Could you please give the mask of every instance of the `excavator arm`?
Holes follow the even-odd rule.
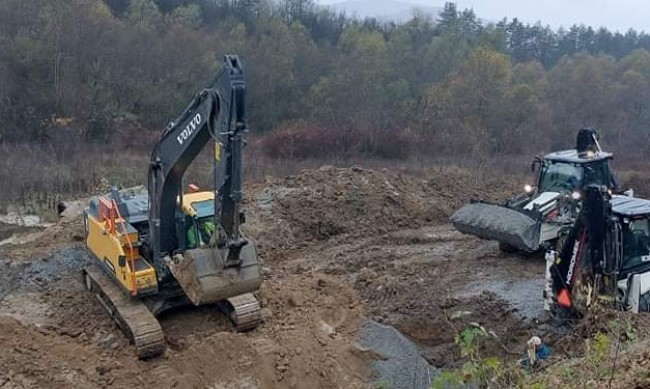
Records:
[[[177,200],[182,191],[182,177],[189,166],[209,141],[213,138],[217,143],[215,157],[215,190],[218,194],[215,198],[215,218],[227,236],[228,246],[233,248],[231,256],[239,254],[237,248],[241,248],[246,242],[239,233],[240,212],[239,207],[242,197],[242,151],[246,126],[244,115],[245,91],[244,73],[239,58],[235,56],[225,56],[222,67],[211,86],[199,92],[178,118],[170,123],[164,131],[161,139],[155,146],[151,156],[148,177],[150,242],[153,260],[158,269],[163,268],[162,259],[167,256],[171,256],[181,248],[176,227]]]
[[[214,167],[216,196],[215,197],[215,216],[218,218],[227,242],[218,242],[221,246],[228,247],[228,265],[239,265],[241,248],[249,242],[240,233],[240,222],[244,219],[240,207],[243,196],[242,181],[244,136],[247,131],[247,126],[245,118],[245,109],[246,87],[243,70],[237,57],[226,57],[226,65],[221,71],[216,81],[222,94],[222,119],[220,123],[220,131],[216,134],[215,163]]]
[[[239,330],[253,328],[261,321],[259,303],[252,293],[258,289],[262,282],[261,265],[253,243],[244,238],[239,229],[244,216],[239,208],[243,197],[242,180],[242,165],[244,138],[247,128],[245,117],[245,105],[246,87],[242,65],[237,56],[226,56],[221,69],[210,87],[200,92],[177,119],[168,126],[152,154],[149,172],[150,241],[153,261],[159,278],[170,280],[173,275],[173,285],[179,285],[188,299],[195,305],[201,305],[226,301],[230,309],[231,318]],[[184,243],[184,228],[177,228],[177,221],[178,199],[182,200],[182,177],[188,167],[211,138],[215,142],[214,165],[214,218],[219,231],[214,234],[210,245],[189,250]]]

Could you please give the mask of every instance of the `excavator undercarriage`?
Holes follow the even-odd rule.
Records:
[[[161,301],[155,298],[147,299],[135,299],[130,297],[97,265],[92,264],[83,269],[83,282],[87,290],[94,295],[125,335],[131,339],[135,346],[138,358],[145,359],[157,356],[164,352],[166,346],[163,331],[154,313],[160,314],[170,309],[180,306],[188,305],[189,301],[181,296],[174,297],[175,302]],[[228,317],[233,325],[234,332],[244,332],[255,328],[262,322],[260,304],[252,292],[239,295],[219,300],[219,307]]]
[[[93,294],[120,328],[134,343],[138,358],[144,359],[160,355],[165,349],[165,341],[162,329],[158,321],[142,300],[132,298],[123,292],[105,272],[96,265],[90,265],[83,270],[84,283],[88,291]]]

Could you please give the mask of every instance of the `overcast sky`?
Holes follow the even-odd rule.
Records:
[[[650,0],[457,0],[458,9],[473,8],[478,17],[490,21],[498,21],[505,17],[509,19],[516,17],[525,22],[534,22],[541,20],[544,25],[550,25],[556,28],[560,26],[568,27],[573,24],[584,24],[595,28],[604,26],[611,30],[617,30],[624,32],[630,28],[650,32]],[[442,7],[445,1],[425,0],[398,0],[402,2]],[[315,0],[323,4],[334,4],[344,0]]]

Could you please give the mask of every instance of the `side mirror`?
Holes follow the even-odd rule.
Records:
[[[121,267],[125,267],[126,265],[126,257],[124,256],[119,256],[118,259],[118,266]]]

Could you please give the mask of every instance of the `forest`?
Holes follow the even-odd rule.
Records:
[[[77,165],[70,161],[79,149],[110,149],[117,153],[132,148],[145,155],[166,124],[216,75],[223,54],[236,53],[241,57],[247,71],[249,126],[262,154],[269,158],[296,160],[308,158],[361,158],[406,159],[416,156],[497,156],[530,155],[570,144],[578,127],[596,126],[609,148],[627,155],[647,154],[650,144],[648,101],[650,94],[650,35],[640,31],[617,32],[580,25],[555,30],[542,24],[524,24],[516,19],[484,24],[472,10],[459,10],[454,3],[446,3],[439,16],[416,14],[403,25],[372,19],[358,20],[306,0],[0,0],[0,145],[3,171],[12,172],[14,164],[7,155],[31,156],[35,166],[45,154],[49,164]],[[52,166],[52,173],[42,172],[43,179],[78,182]]]

